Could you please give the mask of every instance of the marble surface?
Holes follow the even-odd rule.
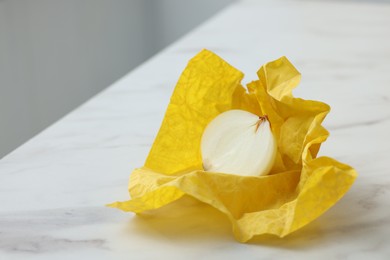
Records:
[[[375,259],[390,259],[390,143],[388,138],[390,129],[390,4],[385,2],[287,1],[241,1],[229,7],[151,59],[26,143],[0,161],[0,259],[238,259]],[[203,47],[214,51],[246,74],[246,82],[256,78],[255,71],[265,62],[286,55],[301,72],[304,78],[294,94],[304,98],[321,100],[331,105],[332,110],[324,123],[332,134],[320,151],[320,155],[329,155],[355,167],[360,175],[353,187],[339,203],[311,224],[283,239],[267,236],[260,237],[247,244],[240,244],[234,240],[227,220],[215,210],[187,198],[143,217],[104,207],[104,204],[117,200],[126,200],[128,176],[132,169],[142,165],[157,132],[174,86],[187,61]],[[209,212],[208,217],[203,217],[205,211]]]

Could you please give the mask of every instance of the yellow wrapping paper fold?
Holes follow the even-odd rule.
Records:
[[[267,233],[283,237],[307,224],[322,214],[339,200],[348,190],[356,178],[356,173],[354,169],[331,158],[325,157],[316,158],[321,143],[325,141],[329,133],[321,124],[330,109],[328,105],[320,102],[293,98],[292,91],[300,82],[300,74],[285,57],[265,64],[258,72],[259,79],[248,84],[246,90],[240,83],[243,77],[242,73],[208,50],[204,50],[191,59],[179,80],[172,96],[161,127],[143,167],[133,171],[130,177],[129,188],[131,200],[123,202],[116,202],[108,206],[138,213],[159,208],[180,198],[184,195],[189,195],[216,208],[227,216],[231,222],[236,239],[244,243],[254,236]],[[220,113],[232,109],[242,109],[258,115],[268,115],[275,136],[278,142],[278,156],[269,176],[251,177],[203,171],[200,150],[200,142],[202,134],[207,124]]]

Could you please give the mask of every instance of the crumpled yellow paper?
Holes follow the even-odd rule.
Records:
[[[257,74],[259,79],[248,84],[246,90],[240,83],[244,75],[209,50],[204,50],[191,59],[179,80],[172,96],[162,124],[144,166],[133,171],[130,177],[129,188],[131,200],[123,202],[115,202],[109,206],[136,213],[159,208],[180,198],[184,195],[189,195],[216,208],[227,216],[231,222],[236,239],[244,243],[254,236],[267,233],[283,237],[307,224],[322,214],[339,200],[348,190],[356,178],[356,173],[354,169],[329,157],[316,157],[321,144],[330,135],[321,123],[331,108],[325,103],[294,98],[291,92],[300,82],[300,74],[284,56],[261,67]],[[243,109],[258,115],[268,115],[274,133],[278,142],[278,154],[277,159],[269,175],[258,177],[251,177],[203,171],[200,144],[202,134],[207,124],[220,113],[232,109]]]

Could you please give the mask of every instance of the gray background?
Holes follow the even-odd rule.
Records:
[[[167,45],[233,1],[233,0],[192,1],[168,0],[0,0],[0,158],[8,153],[76,107],[86,100],[106,87]]]

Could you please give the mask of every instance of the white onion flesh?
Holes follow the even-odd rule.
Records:
[[[277,150],[277,145],[269,124],[267,117],[261,117],[243,110],[229,110],[219,115],[210,122],[204,131],[201,142],[201,151],[204,169],[207,171],[227,173],[246,176],[258,176],[268,174],[274,163]]]

